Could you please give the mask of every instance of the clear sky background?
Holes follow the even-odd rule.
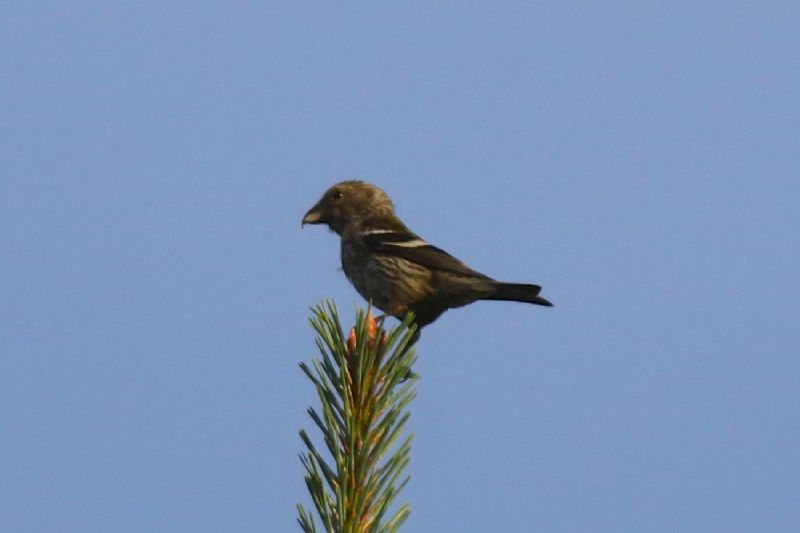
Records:
[[[422,236],[497,279],[541,283],[554,309],[488,301],[449,313],[426,330],[419,344],[419,395],[413,405],[412,481],[403,495],[413,508],[405,531],[614,531],[787,531],[800,529],[800,39],[797,3],[715,2],[533,3],[405,2],[401,3],[103,2],[2,2],[0,20],[0,530],[9,532],[296,531],[295,502],[307,502],[297,430],[311,425],[304,411],[316,395],[296,365],[316,354],[307,308],[328,297],[336,300],[348,324],[361,300],[339,270],[338,239],[321,227],[300,229],[300,218],[332,182],[357,178],[376,182],[392,196],[404,220]]]

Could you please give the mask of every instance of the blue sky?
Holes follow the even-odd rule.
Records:
[[[311,425],[304,412],[316,395],[296,365],[316,354],[307,308],[330,297],[349,321],[361,301],[338,269],[338,240],[319,226],[300,230],[300,218],[330,184],[343,179],[365,179],[384,187],[414,231],[497,279],[540,283],[555,309],[486,301],[448,314],[426,330],[418,346],[421,380],[410,426],[416,435],[406,492],[413,511],[404,531],[787,531],[800,528],[800,389],[799,216],[800,175],[800,9],[791,3],[674,2],[575,4],[417,2],[370,4],[152,2],[4,3],[0,8],[0,99],[3,136],[0,147],[0,525],[3,531],[296,531],[294,503],[306,501],[297,430]]]

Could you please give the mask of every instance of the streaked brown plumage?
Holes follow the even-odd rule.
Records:
[[[505,300],[552,306],[549,301],[539,296],[539,285],[499,282],[466,266],[462,262],[440,249],[429,244],[407,228],[395,213],[394,205],[384,191],[373,185],[359,181],[345,181],[332,186],[303,218],[302,224],[324,224],[341,236],[341,259],[344,272],[358,292],[380,310],[401,320],[408,311],[413,311],[419,329],[433,322],[447,309],[464,306],[478,300]]]

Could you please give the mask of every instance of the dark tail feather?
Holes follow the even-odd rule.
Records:
[[[481,299],[488,300],[499,300],[525,302],[545,306],[553,306],[553,304],[546,299],[538,295],[541,290],[541,286],[529,284],[505,283],[499,282],[495,285],[495,292],[492,294]]]

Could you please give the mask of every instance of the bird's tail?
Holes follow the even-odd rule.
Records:
[[[486,300],[499,300],[525,302],[545,306],[553,306],[553,304],[546,299],[538,295],[541,290],[540,286],[532,284],[524,284],[497,282],[494,286],[495,291],[491,294],[482,298]]]

